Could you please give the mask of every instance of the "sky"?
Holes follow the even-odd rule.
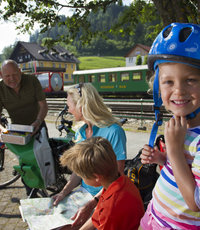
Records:
[[[30,35],[28,33],[24,34],[21,34],[23,33],[17,34],[20,32],[15,29],[15,24],[13,23],[7,23],[3,22],[5,23],[0,23],[0,29],[1,33],[0,42],[0,54],[1,54],[4,48],[14,44],[17,41],[21,41],[28,42],[29,40]],[[131,4],[129,3],[133,0],[124,0],[125,5],[126,4]]]
[[[18,35],[18,31],[15,29],[15,25],[12,23],[3,23],[1,24],[0,25],[1,36],[0,41],[0,54],[1,54],[4,48],[8,46],[12,45],[16,42],[14,41],[29,41],[29,34],[22,34]]]

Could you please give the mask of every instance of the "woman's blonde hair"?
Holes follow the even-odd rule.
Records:
[[[82,109],[82,114],[85,120],[98,127],[103,127],[111,125],[114,123],[118,123],[118,120],[113,116],[111,111],[106,105],[103,101],[102,97],[99,94],[95,88],[91,83],[79,83],[81,84],[74,86],[76,87],[71,87],[68,89],[67,94],[71,96],[73,101],[76,106],[77,111],[78,110]]]
[[[68,150],[64,152],[60,160],[63,167],[67,166],[71,171],[72,171],[83,178],[90,179],[95,178],[95,174],[100,175],[109,180],[118,174],[118,168],[117,163],[116,156],[110,143],[107,139],[100,137],[93,137],[76,144]]]

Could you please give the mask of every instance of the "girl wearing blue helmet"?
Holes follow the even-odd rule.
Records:
[[[160,175],[153,191],[153,197],[144,216],[141,220],[140,229],[147,230],[160,229],[177,229],[186,230],[200,229],[200,112],[200,26],[194,24],[178,23],[173,23],[162,30],[155,40],[149,53],[148,60],[148,65],[151,70],[155,71],[154,86],[153,85],[155,111],[157,120],[153,127],[150,139],[149,145],[145,145],[141,155],[142,163],[155,163],[164,165]],[[173,116],[165,125],[165,129],[164,133],[166,145],[166,154],[159,152],[158,148],[153,148],[153,143],[156,135],[157,127],[161,122],[159,108],[163,103],[167,110],[172,112]]]

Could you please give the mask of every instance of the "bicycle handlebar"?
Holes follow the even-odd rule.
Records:
[[[8,125],[8,121],[4,114],[1,114],[0,117],[0,122],[3,126],[4,128]]]
[[[70,132],[73,133],[75,132],[72,130],[72,126],[73,122],[65,119],[64,116],[65,115],[67,115],[68,111],[68,107],[69,106],[65,105],[64,109],[60,112],[57,118],[57,121],[60,116],[61,118],[60,124],[61,122],[61,124],[56,127],[60,133],[61,136],[62,134],[62,130],[66,130],[65,131],[68,135]]]
[[[65,105],[64,109],[60,112],[57,118],[57,120],[60,116],[61,118],[61,122],[60,120],[61,125],[57,126],[58,131],[61,133],[62,136],[62,130],[64,130],[68,133],[73,132],[72,130],[72,126],[73,122],[65,119],[64,118],[63,116],[67,114],[68,112],[68,107],[69,106]],[[121,118],[119,121],[121,125],[123,125],[127,122],[127,118]],[[67,125],[67,126],[65,125],[66,123]]]

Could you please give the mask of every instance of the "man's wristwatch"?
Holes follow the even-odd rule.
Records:
[[[42,123],[41,119],[36,119],[36,121],[40,126]]]

